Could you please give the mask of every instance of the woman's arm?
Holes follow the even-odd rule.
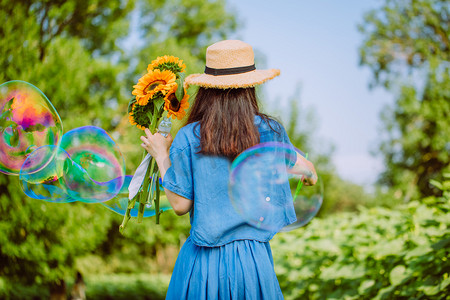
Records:
[[[170,134],[166,137],[164,137],[159,133],[151,134],[150,130],[146,129],[145,130],[147,137],[142,136],[140,137],[143,142],[141,145],[149,154],[153,156],[158,166],[162,180],[163,180],[167,170],[171,165],[171,162],[169,156],[169,150],[173,140],[172,136]],[[174,211],[178,215],[183,215],[190,211],[192,205],[192,201],[188,199],[170,191],[170,190],[164,188],[167,198],[171,205]]]
[[[294,174],[298,176],[302,176],[302,179],[305,185],[314,185],[317,181],[318,177],[313,164],[300,154],[297,151],[297,159],[295,164],[289,171],[289,173]]]
[[[165,188],[164,189],[167,197],[175,213],[180,216],[185,214],[190,211],[192,205],[192,201],[173,192]],[[160,174],[163,181],[167,170],[171,166],[171,162],[170,160],[168,152],[167,155],[159,157],[156,161],[158,165]]]

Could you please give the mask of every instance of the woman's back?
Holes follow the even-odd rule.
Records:
[[[275,300],[283,298],[274,270],[272,253],[268,242],[278,230],[267,231],[248,225],[242,217],[236,213],[229,198],[228,187],[231,160],[223,156],[198,154],[200,143],[200,124],[194,122],[180,129],[170,149],[170,159],[173,165],[166,172],[163,183],[164,187],[194,202],[190,212],[191,228],[190,235],[181,249],[173,272],[166,299],[260,299]],[[283,127],[274,120],[270,127],[260,116],[255,116],[255,125],[258,129],[261,142],[276,141],[289,144],[289,140]],[[288,206],[279,217],[279,229],[295,221],[295,214],[292,206]],[[279,133],[273,131],[274,127],[279,129]],[[285,199],[288,203],[293,199]]]
[[[287,205],[285,210],[277,212],[280,214],[276,218],[277,224],[272,226],[273,231],[261,230],[250,225],[235,211],[230,200],[228,191],[231,160],[223,156],[199,154],[200,146],[200,125],[197,121],[183,127],[178,133],[171,147],[170,156],[172,166],[167,172],[164,179],[163,186],[193,201],[193,207],[190,212],[190,218],[192,227],[190,233],[193,244],[200,246],[220,246],[236,240],[242,240],[249,239],[264,242],[268,242],[279,229],[295,221],[295,213],[292,205]],[[270,120],[271,126],[260,116],[255,116],[254,123],[259,133],[261,143],[275,141],[285,143],[290,143],[284,128],[274,120]],[[290,195],[289,186],[285,185],[280,188],[287,190],[274,191],[274,195]],[[282,199],[288,203],[293,199]],[[272,128],[279,129],[276,133]]]

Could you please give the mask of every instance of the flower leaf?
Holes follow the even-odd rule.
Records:
[[[184,86],[185,73],[178,73],[178,78],[176,81],[177,85],[177,89],[175,93],[176,98],[180,101],[183,99],[184,95],[184,89],[183,84]]]
[[[164,99],[161,97],[159,97],[155,99],[153,103],[154,103],[155,111],[160,111],[160,110],[164,103]]]
[[[136,98],[132,98],[134,99],[131,99],[128,105],[128,112],[129,114],[132,110],[132,105],[137,102]]]

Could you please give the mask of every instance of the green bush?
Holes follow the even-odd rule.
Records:
[[[449,299],[450,274],[450,174],[446,174],[447,181],[443,183],[432,183],[443,191],[445,196],[438,198],[431,197],[400,206],[394,210],[383,208],[361,209],[360,214],[344,213],[326,218],[313,220],[308,227],[291,232],[278,234],[272,243],[276,270],[280,284],[286,299]]]
[[[86,280],[86,295],[87,299],[106,300],[112,299],[117,300],[123,299],[126,300],[132,299],[141,300],[150,300],[165,299],[165,295],[167,290],[170,279],[170,275],[133,274],[117,274],[113,275],[101,275],[89,277]]]
[[[85,278],[86,290],[86,299],[107,300],[119,300],[123,299],[144,300],[153,300],[164,299],[170,279],[170,275],[138,274],[111,274],[107,275],[103,275],[89,276]],[[42,285],[38,285],[26,286],[21,284],[7,285],[0,277],[0,299],[30,300],[41,299],[49,299],[50,296],[48,286]],[[73,278],[66,279],[67,285],[67,296],[70,297],[70,293],[73,282]]]
[[[4,279],[0,278],[0,299],[11,300],[26,300],[45,299],[50,299],[50,293],[48,287],[49,286],[33,284],[35,285],[12,284]]]

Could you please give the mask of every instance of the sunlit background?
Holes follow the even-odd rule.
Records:
[[[381,89],[369,90],[370,71],[359,66],[359,48],[362,44],[363,37],[356,27],[362,23],[362,16],[369,10],[380,6],[380,1],[375,0],[365,1],[348,1],[344,4],[334,1],[286,1],[281,3],[274,1],[231,1],[228,5],[236,11],[243,26],[233,37],[244,40],[252,45],[266,57],[266,68],[280,68],[283,75],[266,86],[267,98],[276,108],[281,102],[283,111],[289,110],[288,98],[296,97],[301,104],[301,108],[313,110],[315,117],[312,134],[318,143],[313,143],[314,150],[318,151],[327,144],[336,146],[331,158],[338,173],[344,178],[368,187],[374,184],[382,168],[382,158],[373,156],[370,152],[375,150],[380,128],[379,114],[384,104],[392,103],[392,96]]]
[[[64,132],[90,124],[102,128],[115,140],[125,160],[127,175],[133,174],[142,159],[140,144],[141,131],[128,122],[127,108],[133,86],[146,71],[147,65],[158,56],[173,55],[185,60],[187,74],[203,72],[206,46],[224,39],[239,39],[253,45],[257,68],[279,68],[282,74],[257,90],[264,111],[282,122],[293,144],[310,155],[324,184],[322,205],[318,214],[307,226],[278,234],[271,242],[275,268],[285,299],[447,299],[450,282],[449,270],[450,116],[450,3],[445,0],[285,1],[225,0],[19,1],[1,0],[0,5],[0,84],[12,80],[23,80],[36,86],[47,96],[60,116]],[[178,217],[170,210],[163,212],[159,226],[151,216],[139,224],[132,218],[123,235],[117,230],[123,218],[98,204],[74,203],[52,203],[27,197],[22,191],[17,176],[0,174],[0,299],[75,299],[76,295],[85,294],[88,299],[164,299],[174,264],[180,248],[189,235],[189,216]],[[0,118],[1,137],[6,138],[4,118]],[[183,121],[174,121],[172,135],[183,125]],[[191,103],[196,90],[190,87]]]

